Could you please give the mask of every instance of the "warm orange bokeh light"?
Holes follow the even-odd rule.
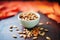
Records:
[[[59,7],[58,3],[43,2],[33,1],[34,2],[28,1],[30,2],[5,2],[1,5],[0,6],[0,18],[8,17],[9,16],[14,15],[19,11],[31,11],[31,10],[35,11],[39,11],[43,13],[44,14],[45,14],[50,18],[58,22],[59,24],[60,22],[60,5]],[[5,10],[4,8],[5,6]],[[1,11],[1,9],[2,9],[2,10]]]

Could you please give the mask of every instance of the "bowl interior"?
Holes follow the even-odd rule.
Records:
[[[19,13],[18,18],[18,19],[24,21],[28,21],[26,20],[22,20],[20,17],[21,14],[24,13],[34,13],[38,18],[34,20],[30,20],[30,21],[34,21],[38,19],[40,19],[40,15],[36,12],[21,12],[23,13]]]

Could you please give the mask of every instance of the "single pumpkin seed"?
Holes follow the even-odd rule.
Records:
[[[36,40],[37,38],[38,37],[33,37],[33,40]]]
[[[51,38],[47,36],[46,38],[47,40],[51,40]]]
[[[13,38],[17,38],[17,36],[16,35],[12,35]]]
[[[44,28],[40,28],[41,31],[45,29]]]
[[[10,26],[10,29],[14,28],[12,27],[14,26]]]
[[[9,29],[10,32],[14,31],[12,30],[14,29]]]
[[[19,28],[16,28],[16,31],[19,31]]]
[[[40,33],[41,36],[44,36],[45,34],[45,32]]]
[[[44,29],[44,31],[48,32],[48,29]]]
[[[17,28],[17,26],[13,25],[13,28]]]
[[[39,23],[39,25],[43,25],[43,23]]]

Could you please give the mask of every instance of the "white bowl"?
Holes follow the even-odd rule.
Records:
[[[21,13],[19,13],[18,18],[22,25],[27,28],[33,28],[34,27],[39,23],[40,19],[40,16],[37,12],[27,12],[30,13],[33,13],[39,17],[35,20],[28,21],[24,20],[23,21],[20,17]],[[26,11],[22,13],[27,13]]]

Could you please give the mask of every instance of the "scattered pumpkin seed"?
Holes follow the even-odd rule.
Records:
[[[29,36],[29,39],[32,35],[30,31],[27,35],[28,38]]]
[[[13,28],[17,28],[17,26],[13,25]]]
[[[9,29],[10,32],[14,31],[12,30],[14,29]]]
[[[45,35],[45,32],[41,32],[40,35],[43,36]]]
[[[23,34],[23,32],[17,31],[18,34]]]
[[[41,34],[41,31],[39,31],[39,34]]]
[[[12,27],[14,26],[10,26],[10,29],[14,28]]]
[[[27,33],[25,32],[27,31],[23,31],[23,34]]]
[[[43,25],[43,23],[39,23],[39,25]]]
[[[37,38],[38,37],[33,37],[33,40],[36,40]]]
[[[46,22],[47,25],[52,23],[50,22]]]
[[[44,31],[48,32],[48,29],[44,29]]]
[[[29,38],[32,36],[28,35],[26,36]]]
[[[30,32],[27,30],[26,33],[27,34]]]
[[[21,37],[23,37],[23,34],[18,35]]]
[[[28,37],[24,34],[23,37],[24,38]]]
[[[40,28],[41,31],[45,29],[44,28]]]
[[[47,40],[51,40],[51,38],[47,36],[46,39]]]
[[[14,37],[12,38],[17,38],[17,36],[15,35],[11,35]]]
[[[19,31],[19,28],[16,28],[16,31]]]

